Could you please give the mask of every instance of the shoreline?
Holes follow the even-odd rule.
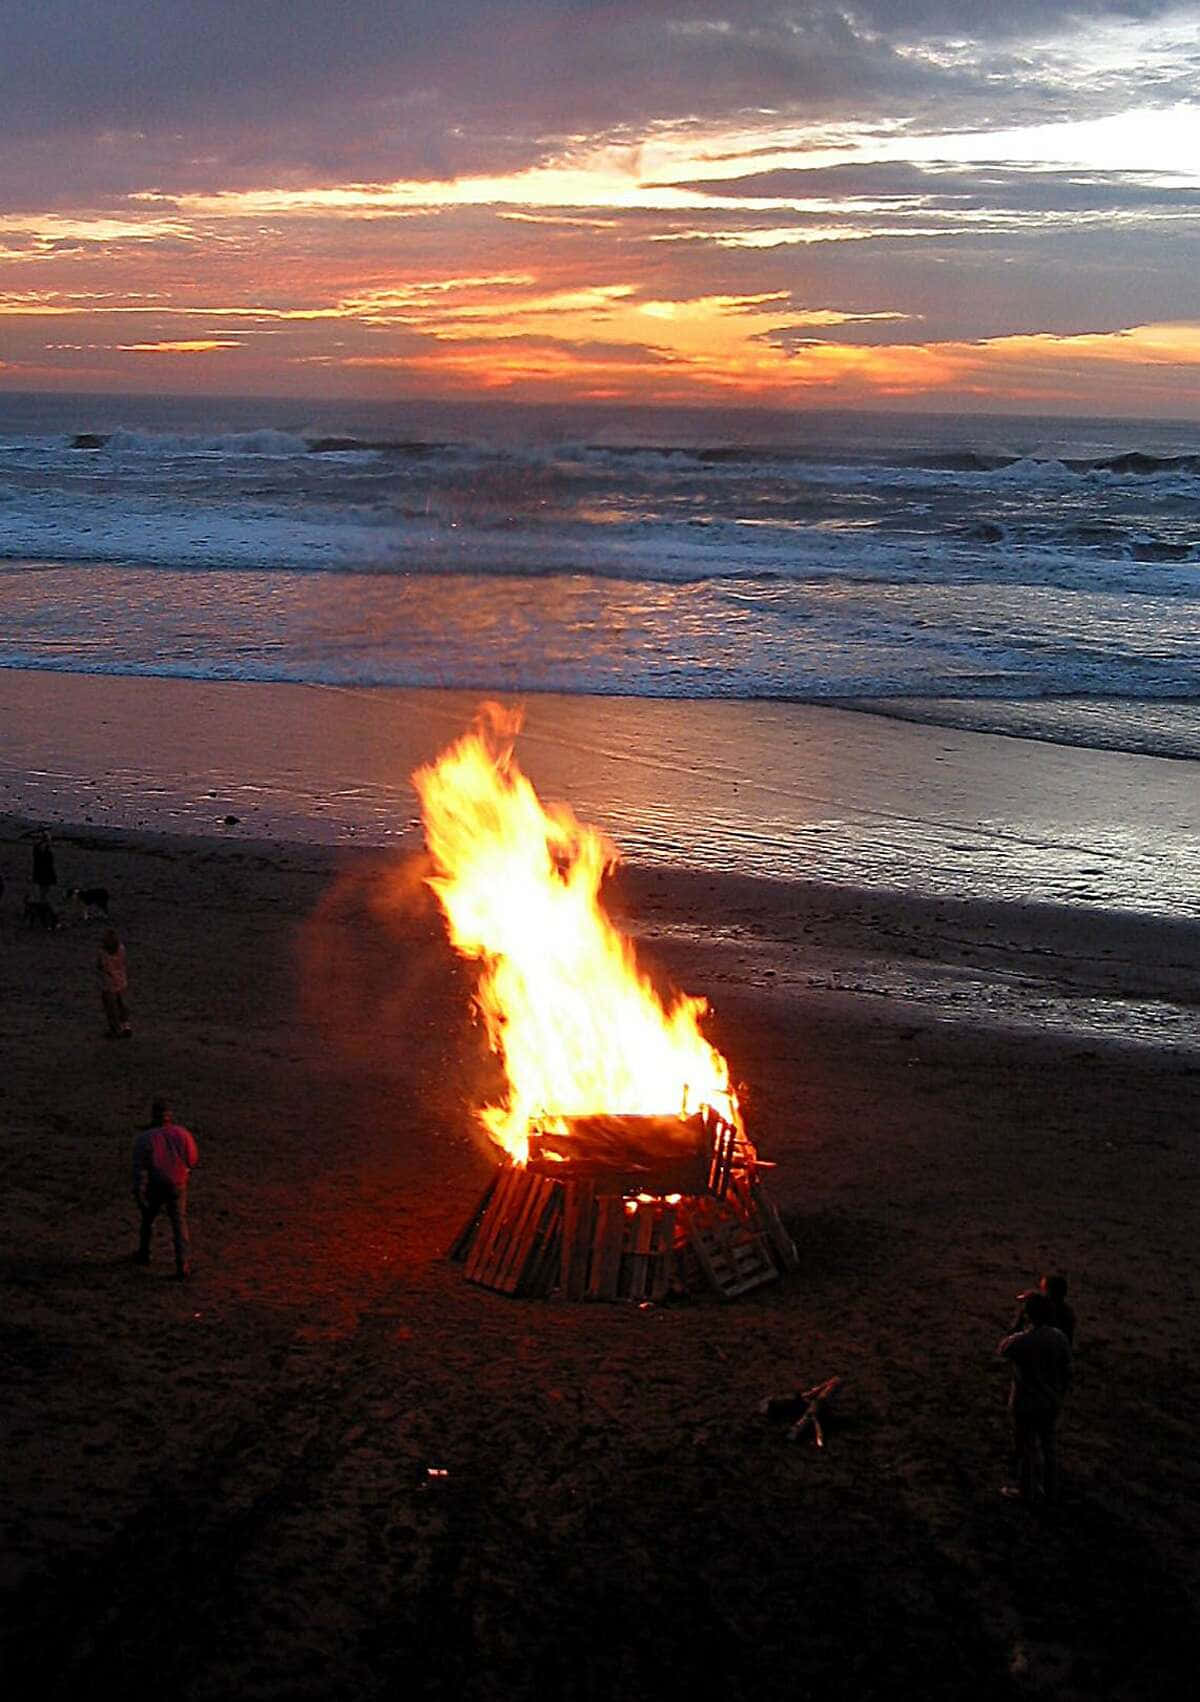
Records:
[[[598,706],[617,701],[680,706],[688,704],[755,706],[872,716],[950,731],[974,732],[1085,751],[1186,762],[1200,760],[1200,700],[1192,696],[1137,699],[1083,694],[998,697],[949,696],[911,692],[904,695],[803,697],[786,695],[693,697],[657,696],[635,697],[599,689],[573,694]],[[324,680],[111,669],[94,670],[53,664],[38,666],[23,661],[0,663],[0,673],[132,682],[169,681],[185,687],[226,686],[338,693],[461,697],[475,702],[507,695],[503,688],[344,682]],[[561,690],[526,687],[514,695],[526,700],[561,700],[572,695]],[[79,564],[36,561],[6,565],[54,571],[71,569]],[[1139,730],[1131,731],[1130,712],[1137,707]]]
[[[1035,900],[953,897],[801,877],[791,878],[623,861],[606,880],[601,895],[605,909],[638,952],[673,967],[676,984],[719,1005],[723,989],[754,984],[778,1000],[874,1007],[906,1020],[1032,1039],[1048,1035],[1082,1044],[1184,1058],[1200,1051],[1200,920]],[[115,900],[114,921],[125,923],[119,897],[125,868],[145,860],[228,869],[233,878],[253,869],[285,871],[290,882],[330,891],[346,881],[390,880],[389,871],[404,869],[407,884],[422,880],[422,852],[413,846],[328,845],[115,827],[66,825],[54,832],[61,895],[74,886],[106,885]],[[8,886],[0,909],[18,927],[26,864],[40,822],[0,813],[0,872]],[[63,926],[87,936],[96,930],[62,905]]]
[[[1188,917],[1195,914],[1200,852],[1200,795],[1187,764],[1174,759],[1062,746],[918,723],[857,709],[766,702],[530,697],[516,755],[545,800],[565,800],[579,817],[610,835],[627,861],[953,897],[1024,899]],[[340,688],[0,670],[0,810],[48,825],[196,833],[285,843],[417,847],[420,824],[409,776],[469,725],[480,700],[475,693]]]
[[[1130,733],[1125,719],[1130,705],[1122,699],[1078,696],[1059,698],[997,698],[987,699],[910,696],[881,699],[840,699],[830,706],[930,726],[983,733],[1080,750],[1137,756],[1180,762],[1200,761],[1200,702],[1194,699],[1143,700],[1139,705],[1142,722],[1155,724],[1136,736]]]

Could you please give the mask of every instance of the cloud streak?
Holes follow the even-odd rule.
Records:
[[[356,3],[111,0],[103,9],[46,0],[37,9],[1,2],[6,145],[0,169],[0,383],[146,389],[185,366],[192,383],[246,391],[594,396],[793,405],[811,400],[1196,411],[1192,329],[1200,238],[1200,15],[1196,6],[1140,1],[1094,6],[864,0],[852,5],[534,0]]]

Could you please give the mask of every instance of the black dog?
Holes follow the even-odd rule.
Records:
[[[78,903],[89,916],[103,915],[107,918],[109,911],[109,895],[107,887],[94,886],[82,889],[76,888],[70,889],[67,894],[67,898]]]

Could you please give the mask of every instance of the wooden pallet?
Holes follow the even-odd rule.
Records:
[[[596,1191],[593,1180],[567,1182],[563,1186],[563,1220],[562,1225],[559,1288],[564,1299],[580,1302],[587,1294],[590,1264],[592,1232],[595,1217]]]
[[[706,1190],[717,1199],[724,1199],[731,1181],[737,1146],[736,1130],[718,1118],[713,1117],[708,1125],[711,1131],[710,1165]]]
[[[560,1184],[512,1165],[500,1172],[494,1193],[483,1212],[465,1260],[466,1280],[508,1294],[545,1294],[555,1274],[559,1255],[558,1237],[561,1233]]]
[[[686,1233],[688,1245],[700,1270],[712,1288],[726,1300],[778,1279],[779,1268],[773,1256],[766,1236],[752,1224],[732,1202],[721,1207],[709,1201],[681,1202],[681,1217]]]
[[[529,1168],[561,1181],[566,1174],[574,1181],[593,1181],[598,1194],[635,1195],[640,1192],[657,1195],[697,1193],[707,1188],[712,1161],[713,1134],[710,1122],[699,1114],[689,1118],[659,1116],[574,1116],[555,1120],[552,1128],[533,1127],[529,1135]]]
[[[624,1199],[618,1195],[602,1195],[596,1201],[594,1222],[589,1239],[589,1271],[585,1297],[594,1300],[615,1300],[618,1296],[621,1261],[625,1229]]]
[[[666,1201],[657,1201],[652,1204],[639,1203],[637,1212],[625,1223],[629,1243],[623,1256],[621,1292],[634,1300],[660,1301],[667,1295],[676,1279],[675,1239],[677,1206]]]
[[[745,1179],[744,1186],[751,1211],[768,1237],[782,1269],[794,1272],[799,1266],[799,1258],[794,1240],[784,1225],[772,1198],[758,1175],[752,1174]]]
[[[662,1199],[628,1200],[618,1195],[598,1194],[590,1181],[565,1183],[561,1243],[560,1291],[566,1300],[662,1299],[670,1291],[674,1275],[675,1208]]]
[[[727,1300],[777,1278],[782,1269],[796,1268],[796,1250],[761,1182],[751,1173],[733,1167],[724,1178],[725,1199],[703,1193],[673,1201],[660,1196],[632,1197],[605,1189],[594,1177],[558,1180],[534,1169],[507,1166],[498,1171],[451,1248],[451,1256],[463,1261],[468,1281],[512,1295],[545,1296],[557,1290],[565,1300],[660,1301],[673,1291],[708,1286]]]
[[[473,1212],[465,1221],[449,1250],[448,1257],[457,1262],[465,1261],[477,1235],[484,1216],[495,1194],[502,1172],[498,1169],[492,1175]]]

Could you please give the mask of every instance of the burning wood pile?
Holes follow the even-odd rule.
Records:
[[[478,1114],[504,1161],[452,1249],[473,1282],[510,1294],[655,1301],[673,1292],[709,1286],[728,1298],[772,1280],[795,1263],[795,1249],[765,1189],[724,1059],[701,1033],[706,1001],[681,993],[665,1005],[598,901],[601,882],[617,860],[616,849],[564,806],[544,807],[512,756],[518,720],[487,705],[476,728],[415,776],[433,868],[429,884],[440,900],[455,949],[481,964],[476,1005],[507,1081],[503,1098]]]
[[[733,1127],[710,1113],[689,1118],[587,1116],[568,1120],[561,1134],[531,1133],[529,1162],[498,1171],[455,1244],[451,1255],[465,1263],[467,1279],[512,1295],[559,1295],[568,1300],[660,1300],[671,1294],[707,1285],[728,1299],[773,1280],[796,1263],[795,1249],[764,1187],[753,1152]]]

